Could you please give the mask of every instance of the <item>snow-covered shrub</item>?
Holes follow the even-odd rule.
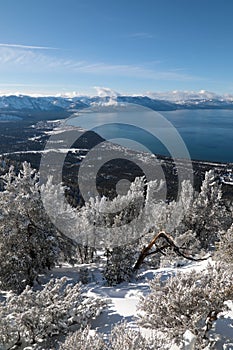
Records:
[[[65,277],[61,279],[53,279],[49,281],[41,291],[34,291],[28,287],[18,296],[14,295],[10,296],[5,303],[2,303],[0,307],[0,346],[10,347],[17,343],[30,344],[39,343],[60,333],[66,333],[71,325],[76,325],[77,327],[84,328],[92,318],[97,316],[105,305],[104,301],[100,299],[87,297],[83,295],[80,283],[73,285],[68,283]]]
[[[216,252],[214,256],[215,259],[221,262],[223,262],[229,265],[233,266],[233,224],[226,233],[222,233],[220,236],[220,242],[218,243]]]
[[[88,327],[83,331],[78,331],[72,334],[67,336],[65,343],[60,346],[59,350],[125,350],[156,350],[161,349],[165,350],[171,348],[166,348],[164,340],[155,338],[145,339],[139,331],[134,330],[127,327],[127,323],[121,323],[123,324],[116,325],[106,339],[103,335],[99,334],[90,335],[90,331]]]
[[[124,281],[130,281],[134,274],[133,268],[135,261],[135,254],[136,250],[135,246],[129,246],[127,247],[115,247],[112,249],[106,251],[107,259],[105,268],[103,273],[108,285],[115,285]]]
[[[85,350],[107,350],[102,336],[97,334],[91,335],[90,332],[90,328],[88,327],[83,330],[79,330],[75,332],[68,335],[64,343],[60,345],[59,350],[76,350],[80,349]]]
[[[164,344],[163,340],[156,339],[156,338],[148,340],[144,338],[140,332],[127,327],[127,323],[121,323],[123,324],[116,325],[113,329],[109,337],[106,349],[113,350],[146,350],[165,349],[162,345]]]
[[[159,276],[150,283],[151,293],[140,301],[140,315],[139,324],[145,327],[151,328],[165,333],[168,340],[174,340],[178,343],[182,343],[183,335],[187,329],[197,336],[197,349],[202,350],[208,343],[208,331],[211,324],[210,320],[226,307],[225,301],[233,298],[233,287],[232,289],[233,273],[219,266],[213,267],[209,266],[208,270],[203,272],[179,273],[175,276],[171,277],[166,281],[162,281]]]
[[[58,258],[60,250],[57,234],[44,212],[40,196],[38,180],[38,173],[30,167],[29,163],[23,163],[23,168],[17,175],[12,167],[1,179],[4,183],[4,187],[0,194],[0,285],[1,289],[11,289],[17,292],[21,292],[27,285],[32,285],[35,278],[46,269],[53,267]]]

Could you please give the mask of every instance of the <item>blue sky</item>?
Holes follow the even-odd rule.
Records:
[[[185,90],[199,90],[203,89],[220,93],[233,93],[233,19],[233,0],[96,0],[6,0],[0,2],[0,92],[43,93],[47,94],[62,93],[74,91],[93,94],[95,86],[108,87],[121,93],[144,93],[148,91]]]

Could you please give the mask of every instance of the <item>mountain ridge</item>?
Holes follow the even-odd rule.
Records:
[[[76,96],[72,97],[54,96],[40,96],[38,97],[26,95],[6,95],[0,96],[0,114],[20,111],[21,112],[39,111],[40,112],[70,112],[97,106],[103,107],[108,106],[115,106],[127,103],[133,103],[147,107],[157,111],[168,111],[184,109],[233,109],[233,98],[229,95],[224,97],[213,93],[203,91],[203,92],[190,94],[183,92],[173,92],[173,94],[177,96],[175,98],[165,99],[165,95],[161,95],[160,93],[148,93],[148,95],[122,95],[118,94],[114,96],[110,95],[102,96]]]

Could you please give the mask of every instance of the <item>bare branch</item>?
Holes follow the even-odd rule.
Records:
[[[144,247],[134,267],[134,270],[138,270],[145,259],[148,255],[150,255],[155,254],[160,252],[164,255],[162,251],[166,248],[173,248],[174,252],[179,256],[181,256],[186,259],[188,260],[195,261],[202,261],[206,260],[210,257],[209,256],[204,258],[195,258],[191,256],[189,256],[185,254],[181,251],[183,248],[178,246],[177,245],[174,240],[170,235],[163,231],[160,231],[151,241],[146,247]],[[152,248],[160,238],[166,239],[167,245],[164,246],[156,249],[154,252],[149,252]]]

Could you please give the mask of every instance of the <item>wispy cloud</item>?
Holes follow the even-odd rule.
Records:
[[[34,67],[38,69],[43,68],[43,69],[47,66],[55,65],[59,63],[59,58],[42,52],[38,49],[34,50],[34,46],[33,48],[17,47],[2,45],[0,43],[0,64],[1,64],[0,68],[4,69],[5,67],[10,66],[14,66],[16,67],[20,66],[20,68],[30,69]],[[60,64],[66,63],[61,61]]]
[[[125,65],[121,64],[111,65],[112,64],[103,63],[87,64],[87,63],[73,68],[77,71],[88,73],[105,75],[124,76],[153,80],[190,81],[202,80],[202,78],[185,73],[184,71],[180,72],[176,69],[172,70],[174,69],[164,71],[158,69],[156,70],[148,68],[142,65],[129,64]]]
[[[13,70],[26,72],[28,71],[33,72],[40,72],[38,71],[48,72],[80,74],[86,74],[110,76],[118,76],[154,80],[189,81],[200,80],[201,78],[186,73],[186,70],[181,69],[176,69],[162,70],[158,67],[154,68],[147,64],[112,64],[104,62],[91,62],[83,60],[79,60],[74,58],[65,58],[56,54],[41,52],[42,51],[27,48],[27,49],[19,47],[5,46],[0,44],[0,71]]]
[[[0,87],[23,87],[34,86],[34,84],[30,84],[16,83],[0,83]]]
[[[0,42],[0,47],[4,47],[15,48],[23,49],[40,50],[55,50],[58,48],[43,46],[26,45],[18,44],[1,43]]]

